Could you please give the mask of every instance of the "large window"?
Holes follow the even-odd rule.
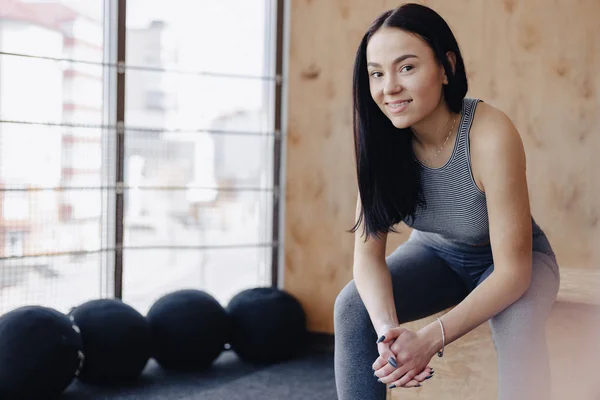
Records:
[[[276,79],[277,1],[271,0],[184,1],[136,0],[91,0],[32,1],[0,0],[0,313],[25,304],[43,304],[65,311],[88,299],[117,295],[144,313],[160,295],[182,288],[205,289],[224,303],[243,288],[271,284],[277,233],[277,189],[279,139],[277,117],[281,79]]]

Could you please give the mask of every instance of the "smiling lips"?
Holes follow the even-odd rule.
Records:
[[[412,101],[411,99],[407,100],[400,100],[386,103],[386,106],[388,110],[391,114],[397,114],[403,112],[408,106]]]

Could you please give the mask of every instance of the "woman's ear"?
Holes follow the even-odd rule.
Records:
[[[448,51],[446,54],[447,59],[451,67],[453,75],[456,71],[456,56],[454,52]],[[446,73],[444,71],[444,79],[443,83],[448,85],[448,78]]]

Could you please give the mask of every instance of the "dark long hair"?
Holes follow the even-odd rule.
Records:
[[[393,27],[419,35],[433,50],[436,60],[444,67],[448,81],[443,90],[443,96],[450,110],[456,113],[460,112],[468,87],[464,64],[457,42],[449,26],[441,16],[430,8],[417,4],[409,3],[384,13],[374,21],[360,42],[355,59],[353,77],[353,118],[355,151],[358,186],[362,206],[359,217],[351,232],[355,232],[362,222],[366,237],[394,231],[394,225],[407,218],[413,218],[417,207],[426,205],[420,181],[420,170],[412,151],[411,143],[412,133],[409,128],[397,129],[379,108],[370,95],[366,53],[367,46],[372,35],[382,27]],[[454,71],[446,56],[449,51],[455,53],[456,59]]]

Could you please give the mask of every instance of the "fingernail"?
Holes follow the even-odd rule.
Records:
[[[389,363],[395,368],[397,368],[397,364],[395,359],[394,357],[390,357],[388,360]]]
[[[386,335],[383,335],[378,339],[377,344],[378,344],[384,341],[386,337],[384,336]]]
[[[433,370],[431,370],[430,374],[432,374],[436,371]]]
[[[387,387],[390,389],[392,389],[396,387],[396,386],[397,385],[393,384]]]
[[[374,371],[373,376],[376,377],[377,377],[376,373]]]
[[[377,382],[382,383],[380,379],[377,379]]]
[[[419,387],[423,386],[420,384],[418,384],[414,386],[412,387]]]
[[[429,376],[425,378],[425,380],[429,379],[433,377],[433,375],[429,375]]]

